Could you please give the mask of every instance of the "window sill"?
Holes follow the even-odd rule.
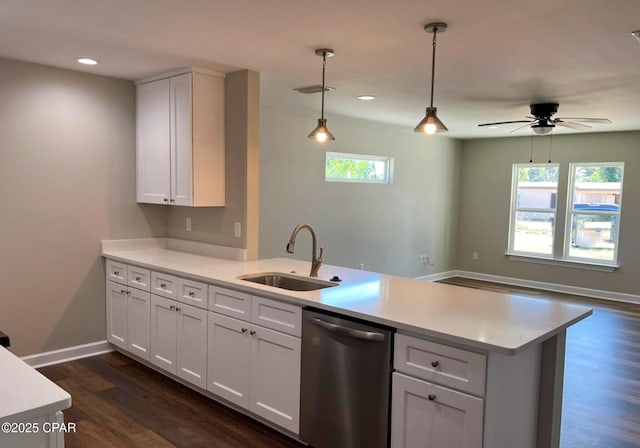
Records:
[[[508,258],[513,261],[525,262],[549,265],[578,269],[591,270],[605,272],[612,272],[619,268],[619,265],[615,264],[601,264],[593,262],[587,262],[539,257],[528,255],[505,253]]]

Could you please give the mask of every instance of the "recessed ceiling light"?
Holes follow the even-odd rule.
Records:
[[[364,101],[368,101],[376,99],[376,96],[372,95],[360,95],[356,97],[359,100]]]
[[[83,58],[78,58],[77,61],[78,63],[86,65],[97,65],[98,63],[98,61],[94,59],[90,58],[82,57]]]
[[[632,36],[639,41],[640,41],[640,31],[634,31],[630,33],[633,35]]]
[[[488,126],[487,129],[497,129],[500,127],[496,126]]]

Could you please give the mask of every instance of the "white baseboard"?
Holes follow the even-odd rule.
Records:
[[[456,276],[457,271],[453,270],[449,271],[446,271],[417,277],[413,278],[417,280],[428,281],[437,281]]]
[[[70,361],[97,355],[114,351],[111,345],[106,340],[65,348],[27,356],[20,358],[25,362],[32,367],[38,368]]]
[[[457,270],[452,272],[456,273],[448,277],[455,276],[478,280],[498,283],[564,293],[607,300],[617,301],[631,303],[640,303],[640,295],[593,289],[560,284],[537,281],[475,272]]]

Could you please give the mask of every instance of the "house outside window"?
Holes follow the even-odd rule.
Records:
[[[511,214],[509,244],[509,253],[547,257],[553,257],[556,214],[557,191],[559,168],[559,164],[515,164],[513,171]]]
[[[617,265],[617,260],[623,185],[624,163],[620,162],[605,163],[570,163],[565,225],[565,229],[555,229],[558,190],[559,164],[513,164],[513,172],[508,254],[605,265]],[[553,247],[563,247],[563,253],[555,255]]]
[[[624,168],[624,163],[575,163],[570,165],[569,191],[565,235],[565,255],[567,259],[592,262],[613,263],[617,262],[617,256],[622,198],[622,191]]]

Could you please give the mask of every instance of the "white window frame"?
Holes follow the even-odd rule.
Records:
[[[389,184],[393,183],[393,169],[394,159],[390,157],[368,155],[348,153],[326,152],[325,157],[324,173],[326,182],[364,183],[385,184]],[[385,168],[384,179],[379,180],[377,179],[358,179],[336,178],[327,178],[326,163],[329,157],[353,160],[359,160],[371,162],[372,161],[376,162],[381,161],[385,163]]]
[[[509,228],[508,249],[508,254],[527,256],[538,258],[554,259],[555,253],[555,243],[558,199],[558,194],[559,180],[556,185],[556,201],[555,208],[518,208],[518,188],[519,182],[518,175],[520,167],[556,167],[558,170],[558,179],[560,174],[560,165],[557,163],[514,163],[512,169],[512,185]],[[553,213],[552,236],[552,249],[551,254],[545,254],[534,252],[518,251],[514,249],[516,226],[516,216],[517,212],[548,213]]]
[[[592,162],[584,163],[577,162],[569,164],[569,179],[567,191],[567,205],[566,212],[563,257],[564,260],[605,265],[618,266],[618,253],[620,230],[623,192],[624,178],[624,162]],[[618,211],[599,211],[582,210],[575,212],[573,210],[575,198],[575,175],[576,167],[588,167],[591,166],[614,166],[622,168],[622,175],[620,183],[620,206]],[[618,217],[617,223],[618,229],[615,236],[614,253],[613,260],[605,260],[596,258],[574,257],[569,256],[570,252],[572,224],[574,214],[583,215],[609,215]]]

